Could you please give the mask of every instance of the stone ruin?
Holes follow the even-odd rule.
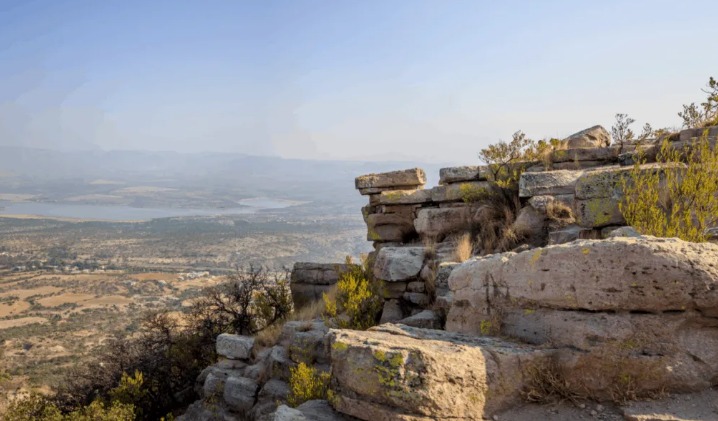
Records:
[[[644,236],[629,228],[617,208],[621,197],[619,179],[631,166],[639,150],[650,161],[655,160],[657,144],[612,146],[607,131],[595,126],[567,139],[568,149],[554,151],[547,162],[529,165],[519,180],[520,211],[516,222],[530,227],[529,242],[513,251],[486,255],[459,262],[454,257],[455,239],[474,223],[475,206],[465,195],[488,186],[487,167],[471,166],[441,169],[439,186],[427,189],[425,172],[419,168],[357,177],[355,186],[370,202],[362,210],[375,251],[371,255],[373,275],[383,288],[385,301],[380,325],[365,331],[328,329],[322,321],[286,323],[276,346],[259,350],[252,338],[225,335],[217,341],[217,352],[225,358],[202,373],[196,387],[204,399],[192,405],[183,419],[342,420],[502,420],[551,418],[518,418],[512,411],[536,397],[537,382],[558,381],[568,400],[585,399],[601,402],[623,402],[670,393],[707,393],[718,384],[718,245]],[[294,409],[280,404],[288,394],[289,369],[302,361],[331,373],[332,401],[310,401]],[[297,263],[292,274],[291,291],[298,305],[317,299],[337,281],[341,266]],[[717,394],[690,416],[676,414],[651,418],[652,408],[631,403],[615,408],[620,420],[718,420]],[[554,200],[571,208],[576,220],[569,224],[551,224],[545,209]],[[684,130],[670,140],[686,148],[703,132]],[[714,144],[718,135],[718,127],[707,129]]]

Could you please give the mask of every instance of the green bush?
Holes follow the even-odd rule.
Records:
[[[664,141],[658,156],[658,162],[673,165],[663,169],[642,167],[640,159],[634,166],[628,177],[622,178],[621,186],[624,196],[619,205],[620,210],[627,222],[643,234],[661,237],[677,237],[687,241],[702,242],[707,240],[707,228],[718,226],[718,148],[712,146],[706,132],[698,141],[682,149],[677,149],[669,141]]]
[[[346,258],[350,269],[340,274],[336,287],[336,292],[334,297],[325,293],[323,296],[325,304],[325,315],[333,320],[336,325],[341,328],[364,330],[375,325],[382,310],[384,301],[378,283],[372,280],[369,274],[367,262],[360,266],[352,265],[351,258]]]
[[[329,387],[330,373],[320,371],[313,367],[308,366],[302,362],[296,367],[290,369],[289,387],[290,391],[287,400],[288,404],[293,407],[298,406],[307,401],[311,400],[320,399],[325,400],[329,398],[330,392]]]

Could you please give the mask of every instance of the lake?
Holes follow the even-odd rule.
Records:
[[[37,202],[18,202],[0,201],[0,215],[28,215],[52,218],[64,218],[94,220],[123,221],[144,221],[159,218],[189,216],[214,216],[244,214],[254,213],[263,210],[280,209],[302,204],[302,202],[279,199],[263,198],[252,198],[238,201],[243,207],[235,208],[210,209],[172,208],[140,208],[123,205],[106,205],[72,204]]]

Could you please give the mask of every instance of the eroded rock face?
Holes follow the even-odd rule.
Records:
[[[357,265],[350,265],[337,263],[331,264],[300,262],[294,264],[291,274],[290,288],[294,304],[298,308],[321,299],[323,294],[330,291],[339,278],[340,273],[345,272]]]
[[[413,247],[385,247],[380,250],[377,255],[373,270],[375,278],[386,281],[404,281],[416,278],[423,267],[424,259],[424,247]]]
[[[585,129],[570,136],[563,140],[566,142],[569,149],[580,148],[596,148],[609,146],[611,142],[611,136],[602,126],[598,125]]]
[[[479,321],[461,316],[467,308],[488,315],[494,303],[507,299],[516,305],[595,311],[637,311],[652,312],[697,310],[709,316],[718,316],[718,246],[651,237],[615,238],[600,241],[586,240],[531,250],[520,253],[503,253],[467,261],[453,270],[449,278],[449,286],[454,296],[454,303],[447,322],[447,330],[480,334]]]
[[[466,207],[458,207],[454,208],[430,208],[422,209],[417,212],[417,217],[414,221],[414,225],[416,232],[425,237],[441,240],[448,234],[468,228],[470,223],[471,215],[470,209]]]
[[[515,401],[525,379],[522,367],[547,358],[552,350],[515,344],[492,338],[476,338],[434,330],[428,330],[388,324],[365,331],[330,330],[332,371],[338,397],[336,407],[340,412],[365,420],[395,420],[442,419],[475,420],[492,414]]]

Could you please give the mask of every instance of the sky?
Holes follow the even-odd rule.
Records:
[[[521,129],[531,138],[562,137],[598,123],[610,128],[616,113],[627,113],[636,119],[636,131],[647,121],[657,127],[680,126],[681,104],[700,101],[708,76],[717,76],[718,0],[589,1],[329,0],[184,1],[0,0],[0,145],[18,145],[51,149],[166,150],[185,152],[234,152],[290,158],[475,163],[480,149]]]

